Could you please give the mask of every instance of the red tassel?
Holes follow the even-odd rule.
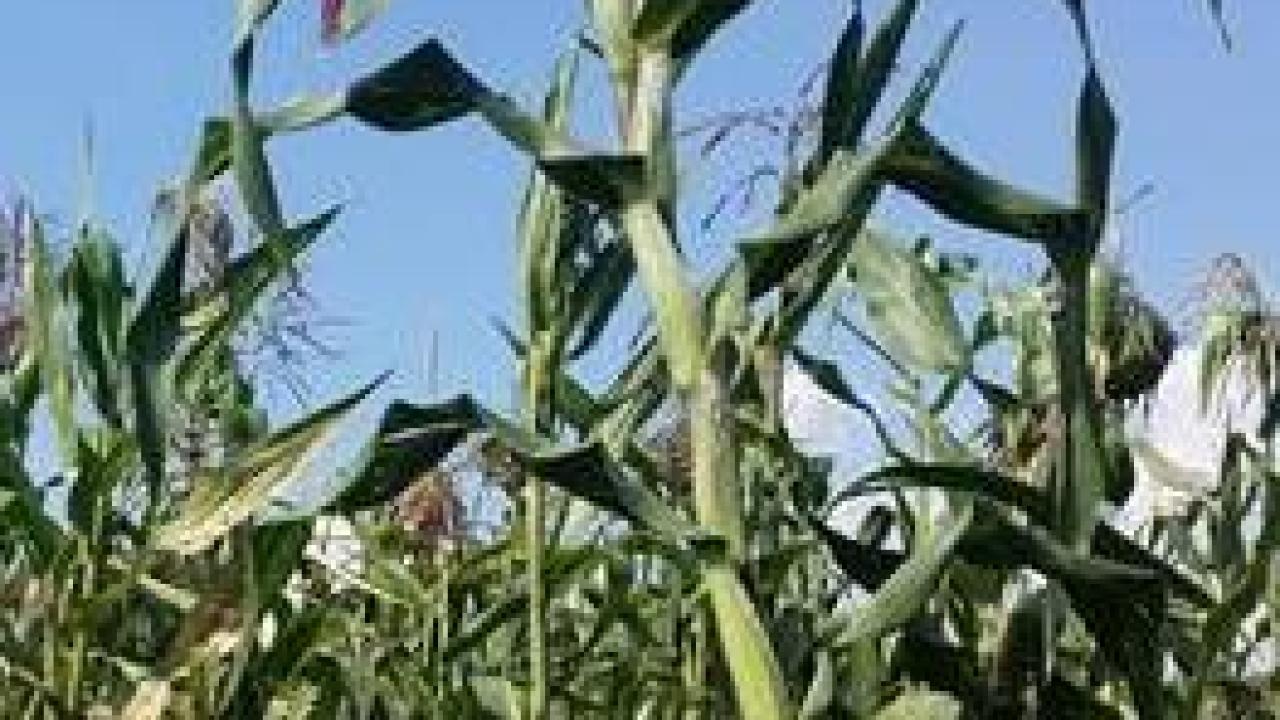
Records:
[[[344,0],[321,0],[322,41],[326,43],[333,43],[337,41],[341,33],[341,24]]]

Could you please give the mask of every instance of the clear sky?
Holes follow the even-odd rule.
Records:
[[[330,397],[389,367],[399,373],[383,396],[423,397],[428,339],[439,334],[442,392],[471,388],[503,405],[512,381],[510,356],[489,318],[514,318],[513,212],[528,165],[479,125],[465,121],[435,133],[391,137],[346,122],[273,144],[271,151],[288,215],[300,219],[339,201],[348,208],[313,258],[311,281],[328,314],[350,323],[330,336],[345,354],[316,383],[316,398]],[[1103,69],[1122,122],[1117,196],[1151,182],[1156,190],[1123,224],[1124,255],[1141,288],[1172,310],[1211,256],[1229,250],[1244,254],[1270,288],[1280,287],[1280,258],[1273,250],[1280,109],[1274,74],[1280,70],[1280,3],[1263,0],[1226,0],[1236,48],[1225,53],[1201,0],[1094,0],[1091,4]],[[140,257],[150,199],[159,183],[186,168],[200,121],[226,105],[232,0],[44,0],[6,5],[0,27],[0,67],[7,69],[0,123],[0,190],[29,192],[41,209],[71,218],[79,205],[82,137],[90,125],[95,139],[95,212]],[[954,21],[965,19],[966,30],[928,118],[939,135],[985,167],[1048,193],[1065,194],[1071,185],[1069,136],[1081,64],[1070,27],[1056,0],[935,0],[925,2],[904,71],[912,71]],[[552,61],[581,25],[581,0],[395,0],[373,30],[337,50],[320,47],[317,0],[283,0],[283,10],[269,27],[255,90],[262,108],[301,91],[330,89],[438,34],[491,83],[531,103],[537,100]],[[712,45],[678,96],[682,123],[736,108],[787,104],[809,71],[829,53],[850,0],[759,0]],[[1010,245],[936,223],[900,198],[884,209],[904,231],[930,231],[944,247],[978,252],[1000,269],[1026,271],[1035,266],[1033,256]],[[702,163],[693,152],[682,171],[697,191],[691,211],[709,208],[714,188],[768,157],[758,141],[734,146],[728,160]],[[752,225],[751,218],[732,217],[685,243],[719,248]],[[583,133],[606,145],[604,105],[596,104],[583,119]],[[866,0],[868,14],[878,18],[888,2]]]

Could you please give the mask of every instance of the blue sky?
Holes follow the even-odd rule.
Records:
[[[435,133],[390,137],[345,122],[273,144],[271,152],[288,215],[301,219],[339,201],[348,209],[314,256],[310,277],[327,313],[349,323],[331,335],[344,357],[321,366],[316,399],[336,394],[390,367],[398,374],[383,396],[424,397],[429,338],[439,334],[442,392],[471,389],[504,405],[513,381],[510,357],[489,318],[514,318],[513,217],[527,164],[476,123],[462,122]],[[1174,310],[1210,257],[1230,249],[1247,257],[1268,287],[1280,287],[1280,259],[1274,251],[1275,172],[1280,156],[1274,133],[1280,122],[1274,75],[1280,64],[1280,3],[1227,0],[1236,51],[1224,53],[1201,0],[1095,0],[1093,20],[1105,75],[1122,121],[1117,196],[1151,182],[1156,192],[1122,223],[1123,254],[1140,285],[1164,306]],[[90,126],[95,139],[94,212],[140,258],[149,203],[157,186],[186,167],[200,121],[226,105],[232,0],[47,0],[8,4],[0,28],[0,65],[7,70],[0,126],[0,191],[29,193],[41,209],[71,219],[81,199],[81,138]],[[1044,192],[1065,195],[1071,186],[1069,135],[1081,65],[1070,27],[1055,0],[936,0],[925,2],[904,71],[910,72],[955,21],[965,19],[967,28],[928,118],[939,135],[982,166]],[[581,25],[580,0],[394,0],[373,30],[335,51],[318,43],[318,0],[285,0],[259,55],[256,97],[262,108],[299,92],[330,89],[436,35],[493,84],[533,104],[555,57]],[[807,73],[828,54],[850,4],[848,0],[759,0],[712,45],[678,96],[682,123],[736,108],[788,104]],[[1034,256],[1013,246],[938,223],[900,197],[882,211],[907,232],[930,232],[945,247],[978,253],[1003,272],[1033,270]],[[683,177],[695,190],[690,212],[709,207],[717,187],[768,157],[764,143],[748,138],[714,161],[701,162],[692,152]],[[737,215],[684,239],[713,257],[754,221]],[[599,145],[609,143],[606,105],[589,101],[580,125]],[[868,12],[877,18],[888,3],[866,0]]]

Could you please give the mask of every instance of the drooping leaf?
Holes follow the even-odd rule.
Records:
[[[524,456],[519,460],[538,478],[562,489],[590,503],[596,507],[614,513],[669,540],[679,541],[692,536],[693,526],[674,511],[637,477],[611,460],[603,446],[597,442],[564,451]]]
[[[1033,514],[1031,523],[1016,519],[1007,506],[983,501],[974,526],[958,544],[955,552],[967,563],[997,569],[1034,568],[1063,586],[1073,608],[1098,643],[1105,658],[1129,679],[1143,717],[1160,717],[1164,702],[1160,689],[1161,633],[1171,584],[1158,569],[1132,565],[1077,553],[1064,545]],[[970,491],[993,492],[1014,500],[1026,497],[1031,488],[1020,490],[1003,489],[979,472],[955,473],[950,479],[935,471],[933,480],[955,487],[971,482]],[[902,480],[920,476],[920,469],[900,468],[890,471]],[[877,475],[888,477],[888,470]]]
[[[347,94],[347,111],[359,120],[384,130],[403,131],[423,129],[462,117],[475,111],[478,97],[487,91],[437,40],[431,39],[406,55],[353,84]]]
[[[879,590],[893,575],[906,560],[903,553],[882,548],[879,543],[872,543],[848,537],[834,530],[824,523],[814,522],[813,527],[830,551],[833,559],[845,574],[863,587],[873,592]]]
[[[871,422],[885,450],[900,461],[908,459],[899,450],[887,426],[870,402],[856,393],[843,376],[838,366],[831,362],[816,357],[796,346],[791,350],[798,367],[802,371],[821,389],[835,399],[862,414]]]
[[[331,507],[337,511],[348,512],[374,506],[389,501],[428,471],[436,467],[471,434],[483,428],[484,422],[481,409],[470,397],[464,395],[433,406],[417,406],[402,402],[394,402],[386,410],[349,483],[336,497]]]
[[[896,185],[916,196],[950,219],[969,226],[1022,239],[1050,243],[1076,237],[1085,220],[1081,211],[1021,190],[980,172],[958,158],[916,121],[908,121],[897,145],[885,164],[886,176]]]
[[[858,495],[908,488],[934,488],[952,492],[975,494],[1026,514],[1036,524],[1047,528],[1049,520],[1049,505],[1044,493],[1019,480],[974,466],[946,464],[912,463],[904,466],[890,467],[869,474],[837,496],[837,503]],[[1206,591],[1195,582],[1149,551],[1106,523],[1096,525],[1091,554],[1098,559],[1158,577],[1173,592],[1183,599],[1200,607],[1207,607],[1211,599]]]
[[[453,57],[438,40],[433,39],[354,84],[347,93],[346,111],[370,126],[389,131],[411,131],[424,129],[476,113],[517,148],[532,155],[546,174],[569,191],[584,199],[615,207],[644,183],[644,160],[638,156],[591,153],[518,107],[514,101],[491,90]]]

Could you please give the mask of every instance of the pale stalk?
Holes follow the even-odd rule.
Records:
[[[544,580],[545,550],[544,546],[546,505],[545,486],[534,474],[527,474],[525,482],[525,515],[529,586],[530,666],[529,720],[543,720],[549,716],[549,690],[545,584]],[[546,415],[548,408],[546,378],[551,367],[544,333],[533,333],[530,338],[525,375],[525,398],[528,427],[533,433],[541,435],[549,431]]]
[[[635,82],[619,88],[624,149],[645,157],[650,166],[647,191],[630,200],[621,217],[644,290],[656,312],[659,336],[677,397],[689,407],[695,512],[699,523],[727,540],[730,563],[707,567],[703,572],[703,586],[710,600],[722,649],[733,680],[740,714],[748,720],[779,720],[790,716],[784,684],[767,635],[734,567],[745,549],[742,500],[737,490],[736,455],[730,432],[725,378],[706,342],[699,297],[678,254],[662,203],[671,200],[659,191],[669,179],[672,138],[670,109],[673,75],[672,61],[666,51],[642,50],[637,58]]]

